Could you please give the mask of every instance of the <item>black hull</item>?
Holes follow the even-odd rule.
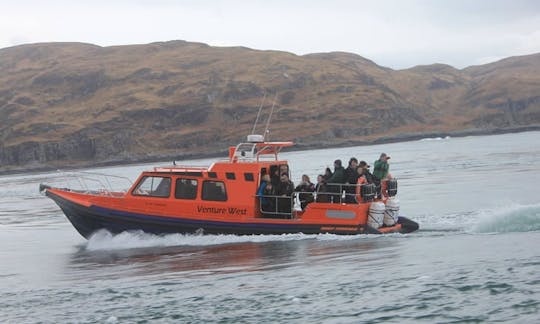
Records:
[[[359,226],[354,231],[348,230],[338,230],[343,225],[327,224],[323,225],[297,224],[243,223],[204,221],[128,213],[120,211],[93,206],[87,207],[73,202],[57,195],[47,190],[46,195],[55,201],[78,232],[87,239],[98,230],[104,229],[114,234],[126,231],[142,231],[154,234],[186,233],[251,235],[262,234],[290,234],[294,233],[315,234],[326,233],[351,235],[352,234],[372,233],[369,229]],[[409,226],[401,228],[400,232],[407,233],[418,229],[418,224],[403,217]],[[332,231],[327,229],[335,227]]]

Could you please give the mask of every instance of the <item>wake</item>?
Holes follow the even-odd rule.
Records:
[[[105,230],[100,230],[92,235],[88,241],[85,248],[88,251],[118,250],[145,248],[162,247],[189,246],[207,246],[227,244],[245,243],[283,242],[290,241],[313,240],[327,241],[328,240],[350,240],[359,239],[367,237],[380,236],[378,235],[355,235],[347,236],[331,234],[311,234],[309,235],[301,233],[293,234],[269,235],[215,235],[179,234],[156,235],[142,232],[143,231],[125,232],[115,235]]]
[[[518,205],[516,204],[481,212],[479,216],[478,221],[472,228],[472,232],[477,233],[497,233],[520,232],[540,231],[540,204],[524,205]]]
[[[406,237],[442,235],[454,235],[459,234],[525,232],[540,231],[540,204],[526,205],[520,205],[516,204],[497,208],[449,215],[419,217],[420,228],[418,232],[407,234],[388,234],[378,235],[374,234],[350,235],[322,234],[305,234],[301,233],[276,235],[213,235],[179,234],[156,235],[145,233],[141,231],[125,232],[115,235],[105,230],[101,230],[92,235],[85,246],[85,250],[90,251],[118,250],[163,247],[188,246],[206,246],[241,243],[256,243],[310,240],[325,241],[339,241],[369,239],[388,237]]]

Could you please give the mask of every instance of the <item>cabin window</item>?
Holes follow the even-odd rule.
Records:
[[[171,178],[167,177],[149,176],[144,176],[131,194],[141,196],[162,197],[166,198],[170,196],[171,182]]]
[[[197,180],[180,178],[176,180],[175,194],[175,198],[180,199],[196,199],[197,194],[197,190],[198,184]]]
[[[235,173],[227,172],[226,174],[226,178],[230,180],[235,180]]]
[[[208,172],[208,177],[211,178],[217,178],[217,173],[215,172]]]
[[[244,173],[245,182],[246,181],[254,181],[254,177],[253,173]]]
[[[212,181],[208,180],[203,182],[202,193],[202,199],[210,201],[227,201],[227,195],[224,182],[218,181]]]

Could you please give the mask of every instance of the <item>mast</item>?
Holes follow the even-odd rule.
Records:
[[[266,142],[266,137],[269,132],[269,126],[270,122],[274,109],[276,101],[277,95],[277,91],[274,96],[273,102],[270,113],[268,117],[266,126],[265,131],[263,137],[264,135],[264,139]]]

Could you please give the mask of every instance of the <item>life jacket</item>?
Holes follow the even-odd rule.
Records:
[[[357,181],[356,192],[356,198],[357,202],[362,202],[363,200],[361,193],[361,186],[368,183],[368,182],[365,176],[363,175],[359,177]]]

